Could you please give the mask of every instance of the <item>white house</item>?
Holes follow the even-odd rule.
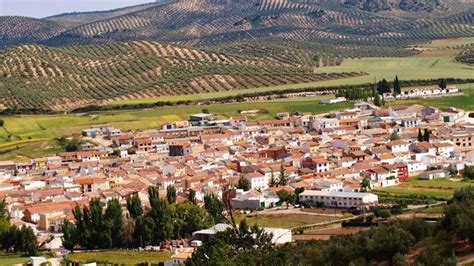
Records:
[[[317,117],[313,122],[313,128],[319,131],[323,129],[330,128],[335,128],[340,126],[339,120],[334,118],[323,118]]]
[[[408,172],[410,176],[415,175],[422,172],[423,171],[427,170],[427,165],[421,162],[417,161],[408,161],[407,164]]]
[[[254,172],[256,173],[250,173],[244,176],[250,182],[251,186],[251,190],[259,190],[257,189],[263,190],[268,188],[268,185],[269,181],[266,175],[259,172]]]
[[[323,191],[341,191],[343,188],[343,182],[339,180],[335,179],[328,179],[324,180],[318,181],[313,184],[313,189]]]
[[[386,142],[386,147],[392,151],[393,152],[405,152],[409,151],[409,147],[410,145],[408,142],[399,140],[394,140],[396,141],[391,141],[387,143]]]
[[[192,256],[192,253],[190,252],[180,252],[171,256],[168,260],[164,262],[164,266],[176,266],[185,265],[185,261]]]

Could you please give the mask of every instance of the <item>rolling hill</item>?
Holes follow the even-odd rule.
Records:
[[[31,18],[15,16],[7,16],[5,17],[0,17],[0,49],[10,46],[25,43],[31,43],[42,42],[58,35],[66,29],[64,27],[54,22]]]
[[[308,68],[299,67],[275,60],[267,60],[261,57],[236,56],[208,51],[164,44],[152,41],[135,41],[126,43],[96,46],[80,46],[68,48],[49,48],[39,45],[25,45],[8,49],[0,54],[0,102],[4,107],[33,109],[64,110],[92,104],[99,104],[114,100],[211,92],[327,80],[363,75],[359,72],[345,73],[316,73]]]
[[[0,52],[0,105],[13,108],[59,110],[66,110],[91,104],[101,104],[116,100],[192,94],[300,83],[362,75],[365,70],[361,68],[323,73],[328,66],[339,66],[346,58],[379,57],[401,57],[414,55],[420,52],[416,45],[427,43],[434,39],[474,36],[474,0],[171,0],[163,0],[158,2],[107,11],[62,14],[42,19],[19,17],[0,17],[0,49],[7,48]],[[471,63],[472,50],[466,50],[457,57],[458,61]]]
[[[400,48],[410,43],[430,40],[436,38],[450,38],[474,35],[473,21],[474,2],[469,0],[312,0],[167,0],[162,2],[103,12],[78,13],[64,14],[47,18],[42,21],[61,26],[60,34],[51,34],[41,40],[42,44],[58,47],[82,44],[103,44],[139,40],[154,40],[188,46],[207,47],[238,41],[271,38],[327,44],[340,45],[352,44]],[[16,33],[21,35],[22,30],[19,26]],[[0,45],[9,45],[4,43],[0,39]],[[27,38],[24,43],[29,43]]]
[[[271,37],[318,43],[344,44],[348,43],[362,45],[373,44],[385,46],[400,46],[412,42],[440,38],[469,36],[474,34],[473,19],[467,12],[474,10],[474,5],[450,0],[451,5],[464,7],[463,11],[452,8],[444,12],[442,16],[431,18],[425,16],[415,17],[401,17],[395,14],[381,15],[342,3],[328,1],[308,0],[236,0],[232,1],[216,0],[179,0],[120,16],[93,22],[71,29],[47,41],[46,44],[54,46],[66,46],[80,44],[102,44],[140,39],[149,39],[194,46],[210,46],[238,40],[250,40]]]

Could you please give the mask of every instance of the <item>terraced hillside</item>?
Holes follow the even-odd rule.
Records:
[[[8,16],[6,17],[0,17],[0,49],[12,45],[23,43],[31,43],[44,41],[60,34],[65,29],[60,25],[53,22],[25,17],[13,16]]]
[[[169,3],[152,7],[135,12],[82,25],[69,30],[44,43],[55,46],[67,46],[79,44],[102,44],[141,39],[152,39],[192,46],[211,46],[238,40],[252,40],[271,37],[284,39],[336,45],[366,45],[388,47],[402,47],[410,43],[439,38],[450,38],[474,35],[473,19],[474,3],[460,0],[443,0],[442,7],[449,6],[434,16],[426,16],[425,12],[413,10],[414,16],[401,16],[387,12],[382,15],[336,1],[318,0],[235,0],[231,1],[215,0],[176,0]],[[411,0],[418,3],[423,1]]]
[[[238,57],[245,58],[257,58],[261,60],[299,67],[320,67],[340,65],[345,58],[359,58],[368,56],[373,57],[395,57],[415,55],[419,51],[402,48],[392,47],[387,48],[379,46],[361,45],[337,45],[321,44],[306,42],[281,39],[282,38],[266,38],[259,40],[250,40],[234,42],[212,47],[211,51],[222,52]]]
[[[105,11],[85,12],[80,12],[66,13],[53,16],[45,18],[45,20],[52,21],[56,22],[62,25],[70,27],[74,25],[77,26],[93,22],[112,18],[125,15],[139,11],[168,2],[164,0],[146,4],[140,5],[122,8]]]
[[[456,58],[459,62],[466,63],[464,64],[474,65],[474,45],[472,45],[468,48],[467,48],[460,53]]]
[[[36,108],[58,110],[64,110],[91,104],[100,104],[112,100],[190,94],[308,82],[356,76],[362,73],[315,74],[311,69],[292,66],[283,62],[265,60],[260,57],[239,57],[226,54],[163,44],[151,41],[136,41],[102,46],[80,46],[69,48],[49,48],[38,45],[25,45],[8,49],[0,54],[0,103],[6,107],[19,108]]]

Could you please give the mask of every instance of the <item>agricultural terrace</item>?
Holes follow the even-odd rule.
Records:
[[[78,46],[66,48],[50,48],[38,45],[23,45],[0,52],[0,103],[7,107],[53,110],[66,110],[93,104],[104,104],[111,100],[144,99],[165,96],[174,96],[236,90],[252,88],[304,83],[365,75],[361,72],[347,73],[315,73],[312,69],[286,65],[280,62],[268,62],[261,58],[245,59],[230,55],[213,53],[198,49],[186,48],[149,41],[136,41],[132,42],[100,46]]]
[[[319,67],[314,68],[315,73],[344,73],[361,72],[368,73],[368,75],[349,77],[312,82],[260,87],[245,89],[205,93],[154,97],[143,99],[112,100],[107,104],[126,104],[149,103],[160,101],[203,100],[219,97],[230,96],[245,93],[262,92],[276,90],[292,89],[314,87],[324,87],[346,85],[353,85],[369,83],[383,79],[392,80],[396,74],[400,80],[412,80],[446,78],[473,78],[474,66],[467,65],[457,61],[456,58],[466,45],[474,45],[474,37],[472,38],[464,38],[435,40],[429,43],[412,47],[421,51],[421,53],[413,56],[403,57],[380,57],[346,58],[339,66]],[[232,54],[233,50],[228,50]]]

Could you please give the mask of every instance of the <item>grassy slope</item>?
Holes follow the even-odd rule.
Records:
[[[344,85],[369,83],[384,78],[391,81],[396,74],[402,80],[406,80],[446,78],[473,78],[474,66],[469,66],[455,61],[455,57],[461,51],[453,47],[474,43],[474,38],[460,38],[458,39],[436,40],[431,43],[418,47],[424,51],[420,55],[408,57],[377,57],[357,59],[347,59],[339,66],[316,68],[315,71],[321,73],[362,71],[368,73],[369,75],[357,77],[317,82],[266,87],[213,93],[191,94],[176,96],[162,97],[143,99],[136,99],[110,102],[112,104],[126,104],[147,103],[159,101],[198,100],[246,93],[266,91],[282,89],[311,87],[320,87]]]
[[[424,180],[419,180],[415,178],[411,178],[408,182],[402,183],[398,186],[379,189],[377,190],[392,193],[395,195],[424,195],[430,197],[438,197],[451,198],[455,190],[463,187],[470,186],[474,185],[474,182],[468,181],[452,181],[448,179]]]
[[[150,252],[146,251],[142,252],[138,252],[122,250],[118,250],[114,251],[88,252],[75,253],[68,255],[68,260],[76,262],[86,263],[89,262],[105,262],[114,264],[127,265],[135,265],[143,263],[152,263],[157,264],[165,261],[170,257],[169,253],[161,252]]]

